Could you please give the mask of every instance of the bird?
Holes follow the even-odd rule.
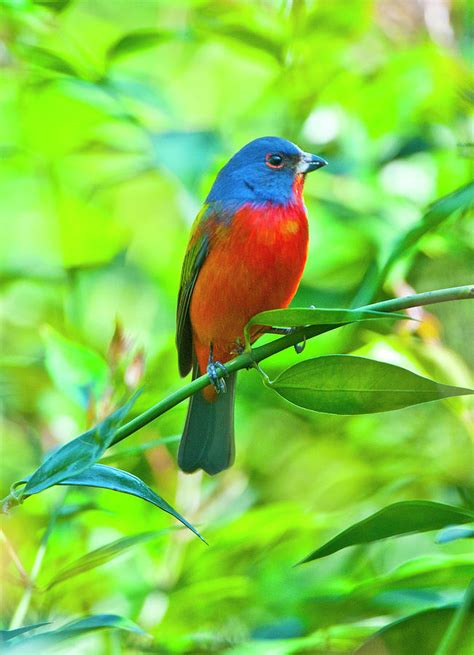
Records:
[[[268,136],[255,139],[240,149],[219,172],[201,210],[194,221],[182,267],[177,306],[176,341],[180,376],[184,377],[192,370],[193,379],[207,372],[213,383],[191,396],[178,454],[178,465],[183,472],[190,473],[200,469],[213,476],[233,465],[235,453],[234,440],[234,402],[236,373],[216,377],[217,371],[243,349],[244,327],[253,315],[263,311],[287,307],[296,293],[306,263],[308,248],[308,219],[303,197],[303,188],[306,174],[328,164],[322,157],[305,152],[293,143],[281,137]],[[255,326],[250,333],[251,344],[262,334],[264,328]]]

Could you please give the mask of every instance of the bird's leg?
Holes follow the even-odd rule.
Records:
[[[234,355],[240,355],[244,352],[245,348],[239,336],[235,341],[232,350],[229,352]]]
[[[306,345],[306,335],[304,335],[303,340],[303,341],[294,345],[294,349],[297,354],[301,354],[304,350]]]
[[[229,373],[224,365],[220,362],[214,361],[213,352],[213,345],[211,342],[210,347],[209,356],[207,368],[207,373],[217,393],[225,393],[227,390],[226,383],[223,377],[218,377],[218,371],[222,371],[225,377],[229,377]]]
[[[287,335],[291,334],[294,330],[294,328],[285,328],[273,327],[269,327],[265,329],[265,333],[269,334],[282,335],[286,336]]]
[[[274,334],[286,336],[293,334],[297,328],[286,328],[270,327],[264,331],[269,334]],[[294,344],[294,348],[297,354],[302,353],[305,347],[306,343],[306,337],[304,336],[302,343]]]

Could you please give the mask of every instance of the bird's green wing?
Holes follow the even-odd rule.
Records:
[[[192,341],[192,331],[189,312],[192,293],[198,276],[209,249],[209,238],[205,228],[206,219],[210,213],[210,205],[205,205],[198,214],[193,225],[190,240],[183,264],[181,275],[180,289],[178,296],[176,342],[178,353],[179,370],[182,377],[191,371],[193,354]]]

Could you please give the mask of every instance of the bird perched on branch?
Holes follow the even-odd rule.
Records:
[[[251,317],[262,311],[287,307],[296,292],[307,258],[308,236],[307,216],[302,194],[306,174],[324,166],[327,162],[318,156],[306,153],[289,141],[276,137],[263,137],[250,142],[235,154],[219,173],[203,206],[194,223],[182,270],[177,312],[177,344],[180,375],[185,376],[192,369],[194,379],[207,371],[213,383],[191,397],[178,457],[179,467],[187,473],[201,468],[213,475],[231,466],[234,458],[234,429],[233,422],[235,373],[225,379],[216,377],[216,370],[242,350],[244,328]],[[252,343],[263,331],[256,325],[251,334]]]

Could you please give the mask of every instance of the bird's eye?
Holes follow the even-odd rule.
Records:
[[[282,168],[284,164],[284,160],[282,155],[278,154],[267,154],[266,157],[266,165],[271,168],[278,169],[278,168]]]

